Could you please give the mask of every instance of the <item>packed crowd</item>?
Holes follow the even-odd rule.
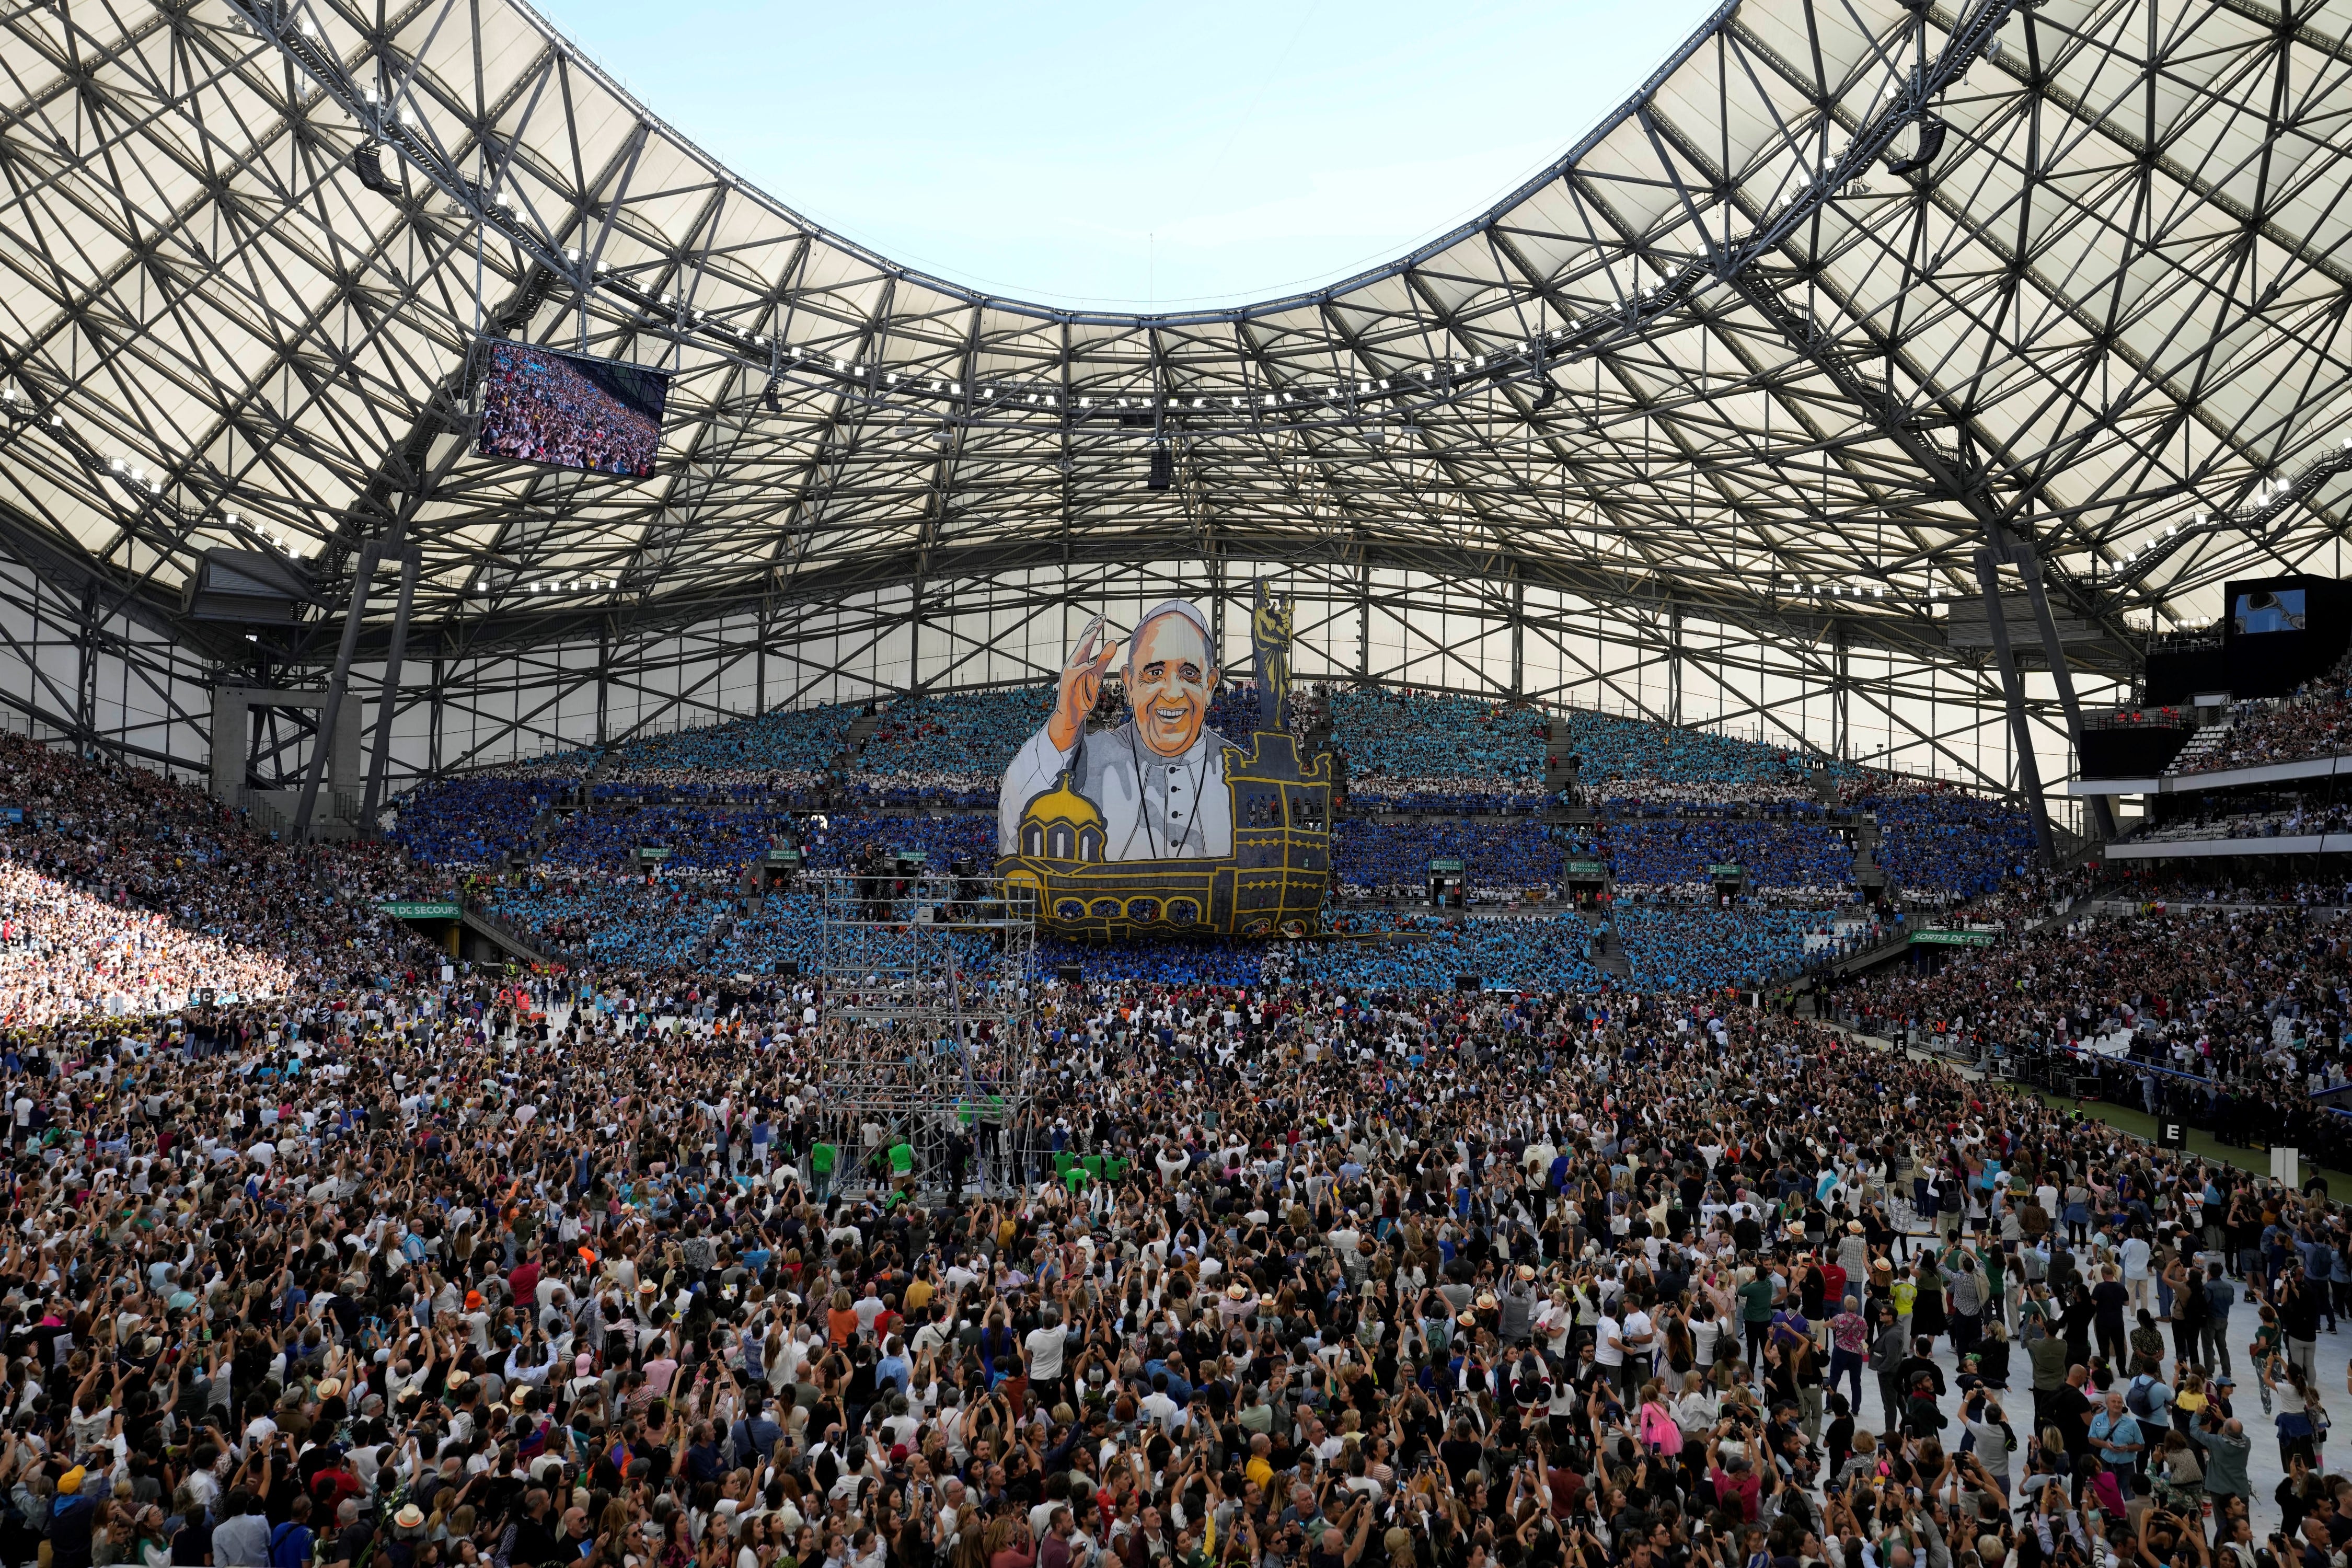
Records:
[[[573,787],[578,780],[550,773],[529,777],[468,776],[418,788],[395,805],[391,838],[420,864],[439,867],[478,866],[498,861],[526,844],[542,812],[558,793]]]
[[[828,1064],[857,1037],[809,984],[613,975],[555,985],[405,977],[363,996],[206,1009],[87,1037],[11,1040],[18,1224],[5,1272],[11,1426],[0,1548],[12,1563],[661,1568],[1671,1568],[2203,1564],[2281,1568],[2328,1557],[2342,1490],[2323,1479],[2327,1397],[2315,1371],[2347,1237],[2333,1207],[1807,1024],[1699,998],[1106,980],[1039,988],[1027,1071],[993,1085],[1002,1111],[929,1152],[827,1100]]]
[[[1428,818],[1404,821],[1342,819],[1333,833],[1331,858],[1341,893],[1347,897],[1393,897],[1425,889],[1433,860],[1460,860],[1469,892],[1481,900],[1514,898],[1529,891],[1552,889],[1559,880],[1562,848],[1540,825],[1526,822],[1489,822]]]
[[[1626,816],[1609,824],[1604,841],[1620,892],[1705,889],[1716,879],[1712,868],[1737,867],[1747,886],[1760,893],[1782,897],[1849,898],[1854,886],[1854,848],[1843,832],[1811,813],[1802,816],[1751,817],[1713,814]]]
[[[1774,908],[1743,900],[1726,907],[1710,899],[1701,902],[1639,900],[1616,904],[1611,917],[1631,965],[1630,983],[1639,988],[1683,993],[1764,987],[1801,967],[1809,934],[1827,928],[1834,917],[1831,910]]]
[[[789,813],[719,805],[650,805],[603,802],[593,809],[567,815],[548,836],[542,857],[548,864],[562,868],[625,870],[639,849],[664,850],[664,868],[674,870],[725,870],[753,862],[779,837],[788,840],[796,833],[795,819]]]
[[[1580,710],[1567,712],[1553,747],[1579,760],[1580,779],[1589,796],[1625,801],[1770,802],[1807,795],[1811,777],[1808,757],[1788,749],[1727,735]],[[1846,779],[1858,773],[1851,764],[1833,761],[1826,763],[1832,780]]]
[[[1384,804],[1410,809],[1528,809],[1539,803],[1546,769],[1545,715],[1524,706],[1511,706],[1448,694],[1344,689],[1328,698],[1335,746],[1345,755],[1350,801],[1360,806]]]
[[[732,910],[738,892],[732,880],[688,875],[658,877],[565,876],[535,876],[520,885],[495,885],[484,890],[481,901],[490,914],[512,927],[538,952],[567,963],[667,971],[689,968],[702,958]]]
[[[0,1028],[49,1025],[89,1011],[112,1016],[175,1010],[209,992],[230,998],[279,995],[290,989],[295,976],[284,962],[232,940],[186,929],[159,911],[135,910],[105,901],[11,860],[0,860]]]
[[[843,996],[746,962],[807,921],[789,893],[737,913],[680,877],[634,885],[704,952],[608,951],[560,979],[490,982],[404,941],[369,905],[408,886],[371,849],[280,850],[186,787],[0,738],[0,782],[27,818],[6,831],[0,940],[72,949],[106,910],[153,933],[217,914],[292,972],[274,994],[0,1021],[12,1169],[0,1555],[48,1568],[2331,1568],[2348,1483],[2327,1477],[2321,1347],[2352,1301],[2352,1237],[2324,1191],[2293,1192],[1727,994],[1829,917],[1629,899],[1608,915],[1634,972],[1612,987],[1590,962],[1596,921],[1370,917],[1341,941],[1048,950],[1024,1054],[935,1158],[827,1095],[841,1054],[906,1048],[845,1021]],[[1874,981],[1837,999],[1871,1032],[1977,1030],[2024,1041],[2111,1040],[2258,1096],[2247,1130],[2343,1074],[2348,992],[2334,904],[2240,916],[2152,909],[1964,953],[1933,977]],[[880,842],[855,817],[811,847],[843,856]]]
[[[858,755],[852,792],[858,797],[886,805],[929,803],[972,807],[994,805],[1004,771],[1024,742],[1044,723],[1050,707],[1051,691],[1035,687],[907,699],[887,707]]]
[[[831,780],[863,708],[846,703],[778,709],[716,724],[682,729],[630,742],[613,757],[609,775],[619,785],[675,787],[745,786],[788,796],[821,793]]]
[[[1887,874],[1889,887],[1906,894],[1969,899],[1991,893],[2005,881],[2023,875],[2036,850],[2031,818],[2014,805],[1943,788],[1868,799],[1861,806],[1874,816],[1882,837],[1875,857]]]
[[[2293,696],[2274,701],[2242,701],[2230,711],[2231,728],[2217,744],[2199,757],[2179,765],[2182,773],[2201,773],[2338,754],[2352,747],[2352,683],[2342,670],[2326,679],[2313,681]]]
[[[414,941],[375,907],[383,900],[410,896],[420,878],[386,846],[371,844],[299,848],[264,838],[201,789],[133,767],[91,762],[11,733],[0,733],[0,799],[18,820],[0,821],[0,862],[74,896],[59,904],[44,895],[19,900],[17,942],[68,943],[62,922],[84,920],[89,904],[113,908],[124,919],[157,917],[143,932],[153,952],[185,955],[149,969],[155,986],[169,993],[204,986],[186,967],[200,952],[251,951],[304,978],[324,975],[339,985],[406,959]]]
[[[2342,921],[2342,905],[2231,910],[2156,902],[2118,913],[2087,902],[2074,918],[1982,947],[1957,950],[1934,974],[1894,973],[1855,983],[1839,994],[1838,1006],[1864,1028],[1901,1039],[1967,1042],[1966,1056],[2051,1051],[2118,1056],[2194,1077],[2229,1102],[2209,1098],[2198,1120],[2242,1140],[2252,1129],[2311,1116],[2311,1092],[2346,1079],[2352,1048],[2352,929]]]

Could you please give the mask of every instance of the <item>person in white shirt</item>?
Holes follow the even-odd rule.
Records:
[[[1152,1392],[1140,1402],[1139,1410],[1144,1418],[1172,1436],[1187,1425],[1187,1414],[1167,1392],[1168,1378],[1164,1372],[1153,1373],[1151,1381]]]
[[[2119,1248],[2125,1281],[2133,1307],[2147,1306],[2150,1288],[2150,1260],[2153,1248],[2136,1226]]]
[[[1603,1309],[1596,1321],[1594,1340],[1594,1360],[1612,1386],[1622,1384],[1626,1359],[1626,1350],[1622,1338],[1622,1324],[1612,1310]]]
[[[1023,1342],[1023,1356],[1034,1393],[1042,1407],[1050,1410],[1059,1394],[1066,1337],[1056,1310],[1049,1308],[1041,1312],[1041,1326],[1029,1333]]]
[[[1629,1297],[1623,1317],[1619,1325],[1619,1335],[1624,1348],[1620,1376],[1622,1396],[1629,1411],[1639,1406],[1641,1384],[1651,1375],[1655,1335],[1652,1319]]]

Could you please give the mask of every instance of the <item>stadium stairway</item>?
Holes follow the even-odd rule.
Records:
[[[1594,932],[1588,952],[1588,957],[1594,969],[1601,973],[1621,979],[1630,976],[1631,962],[1623,948],[1622,942],[1612,924],[1604,924]]]
[[[707,967],[712,954],[735,928],[738,922],[733,908],[722,906],[722,911],[714,921],[712,926],[692,951],[690,963],[697,969]]]
[[[829,764],[828,772],[834,779],[845,784],[856,771],[856,763],[868,741],[879,727],[884,716],[879,703],[871,704],[854,720],[845,734],[842,747]]]
[[[1883,840],[1876,822],[1865,815],[1857,814],[1854,822],[1855,852],[1853,863],[1853,874],[1856,887],[1865,890],[1885,889],[1887,879],[1885,872],[1876,860],[1874,851]]]
[[[511,926],[469,902],[463,907],[460,922],[465,931],[512,957],[532,964],[547,966],[555,962],[534,946]]]
[[[2223,721],[2201,726],[2197,730],[2164,770],[2166,776],[2177,775],[2191,771],[2224,742],[2232,726],[2230,721]]]
[[[1595,822],[1595,814],[1581,790],[1579,766],[1572,756],[1548,752],[1544,777],[1545,807],[1541,817],[1547,823],[1588,826]]]

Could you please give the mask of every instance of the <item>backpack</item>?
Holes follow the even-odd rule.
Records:
[[[2149,1391],[2151,1381],[2147,1374],[2141,1374],[2134,1379],[2126,1391],[2125,1401],[2128,1411],[2136,1417],[2146,1417],[2154,1414]]]

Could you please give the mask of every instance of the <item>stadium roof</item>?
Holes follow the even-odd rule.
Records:
[[[543,640],[626,619],[677,623],[734,605],[1058,564],[1198,557],[1386,565],[1552,584],[1599,603],[1674,604],[1758,630],[1841,621],[1853,636],[1933,656],[1945,647],[1939,605],[1977,590],[1974,551],[2003,532],[2032,543],[2061,603],[2120,658],[2128,621],[2210,616],[2221,577],[2305,563],[2336,541],[2346,508],[2334,458],[2346,436],[2352,6],[2065,0],[1735,0],[1555,165],[1459,229],[1385,267],[1262,305],[1139,316],[1033,306],[915,272],[821,230],[685,142],[515,0],[68,3],[16,8],[4,26],[8,82],[0,548],[175,624],[179,588],[205,548],[295,549],[315,572],[325,627],[362,542],[400,531],[424,552],[419,621],[444,637]],[[477,330],[669,368],[676,376],[660,473],[631,484],[476,459],[462,434]],[[1402,103],[1384,133],[1443,136],[1444,106]],[[1156,443],[1173,461],[1168,489],[1144,483]]]

